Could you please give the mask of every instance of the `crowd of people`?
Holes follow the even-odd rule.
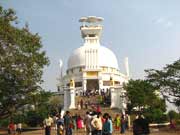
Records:
[[[53,117],[52,118],[49,114],[47,117],[43,122],[43,127],[45,130],[45,135],[51,135],[52,126],[55,129],[57,133],[57,135],[73,135],[73,131],[77,131],[79,130],[87,135],[112,135],[114,131],[118,132],[121,134],[125,134],[126,130],[130,129],[130,119],[128,115],[126,114],[118,114],[113,118],[107,113],[102,114],[101,112],[102,111],[97,108],[98,109],[91,111],[93,110],[87,111],[82,117],[78,114],[73,115],[68,111],[67,110],[63,116],[60,114]],[[138,115],[136,119],[132,122],[133,126],[132,127],[133,131],[133,135],[148,135],[150,131],[149,132],[149,128],[148,121],[142,116],[144,115]],[[8,126],[8,134],[11,135],[21,134],[22,130],[22,126],[21,123],[15,124],[11,121]]]
[[[73,115],[68,111],[67,110],[64,116],[58,115],[55,121],[52,120],[54,119],[49,116],[49,117],[45,119],[44,123],[45,127],[45,135],[50,135],[50,128],[53,123],[53,121],[56,125],[57,135],[72,135],[73,133],[73,131],[77,131],[79,130],[87,133],[85,134],[87,135],[112,135],[113,131],[119,132],[121,134],[125,134],[126,130],[130,129],[129,128],[129,116],[124,114],[118,114],[113,118],[107,113],[102,114],[100,111],[87,111],[85,115],[84,116],[76,115],[78,114]],[[140,115],[138,116],[136,120],[133,121],[133,131],[134,135],[145,135],[149,134],[149,129],[148,122]]]
[[[117,114],[114,118],[109,114],[105,112],[103,114],[101,109],[100,104],[96,104],[98,103],[89,99],[89,98],[95,96],[90,94],[89,94],[87,99],[86,100],[80,99],[77,103],[77,109],[79,110],[84,109],[88,110],[85,114],[81,113],[75,114],[74,115],[68,111],[66,111],[64,115],[58,114],[52,117],[49,115],[44,119],[43,123],[43,127],[45,130],[45,135],[51,135],[51,131],[53,126],[57,133],[57,135],[72,135],[74,131],[78,131],[79,130],[83,132],[83,133],[86,132],[86,135],[112,135],[113,131],[119,132],[121,134],[125,134],[126,130],[128,130],[130,126],[130,118],[128,114]],[[133,134],[136,135],[145,135],[149,134],[149,130],[148,123],[141,115],[139,115],[136,120],[133,121]],[[8,128],[9,134],[15,135],[16,133],[21,134],[22,128],[21,124],[15,124],[11,121]],[[107,101],[106,98],[108,98],[108,89],[107,91],[101,90],[99,96],[99,103],[103,102],[103,101]]]
[[[81,91],[77,91],[76,95],[79,96],[77,95],[84,97],[91,98],[92,97],[99,96],[100,99],[99,102],[105,105],[110,105],[110,90],[108,89],[102,89],[98,90],[86,90],[86,92]],[[80,102],[79,103],[80,105]]]
[[[128,115],[122,114],[117,114],[114,119],[107,113],[102,114],[101,112],[93,111],[87,111],[84,117],[80,117],[82,116],[75,114],[73,117],[69,111],[66,111],[65,115],[62,117],[60,114],[57,118],[55,122],[57,127],[56,129],[57,131],[57,135],[71,135],[73,134],[73,130],[78,131],[76,130],[83,129],[86,133],[86,135],[112,135],[113,131],[119,132],[121,134],[125,134],[126,130],[127,130],[131,127],[128,126],[130,125],[129,120],[130,119]],[[132,128],[133,132],[133,135],[148,135],[150,132],[149,128],[149,124],[147,120],[145,119],[143,115],[138,115],[132,124],[133,124]],[[45,135],[50,135],[50,125],[49,123],[53,124],[53,119],[49,117],[48,118],[49,122],[45,121]]]

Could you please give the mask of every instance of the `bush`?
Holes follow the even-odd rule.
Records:
[[[23,123],[24,123],[24,116],[22,115],[15,115],[13,119],[14,121],[14,123],[20,123],[18,122]]]
[[[161,123],[169,121],[168,120],[166,113],[165,115],[164,112],[162,110],[157,108],[158,109],[153,108],[155,109],[150,108],[152,109],[146,110],[145,115],[146,118],[147,116],[147,120],[148,119],[150,123]]]
[[[168,113],[169,118],[170,120],[174,119],[176,124],[179,125],[180,125],[180,113],[178,113],[172,110],[171,109]]]
[[[44,117],[42,115],[35,111],[29,111],[29,113],[28,111],[25,119],[25,122],[28,126],[35,127],[42,124],[42,123],[44,119]]]
[[[24,121],[23,122],[24,118],[23,115],[13,115],[15,116],[4,119],[1,119],[0,122],[0,127],[8,127],[8,125],[10,121],[10,119],[13,120],[14,123],[16,124],[20,122],[23,123]]]
[[[0,127],[8,127],[9,121],[9,119],[1,119],[0,122]]]
[[[171,109],[168,113],[169,119],[179,119],[179,114],[172,110]]]

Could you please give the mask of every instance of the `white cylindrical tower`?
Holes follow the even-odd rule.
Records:
[[[129,78],[129,68],[128,57],[126,57],[125,60],[125,66],[126,74]]]

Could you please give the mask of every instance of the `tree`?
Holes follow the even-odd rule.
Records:
[[[170,120],[174,119],[178,119],[179,118],[179,114],[172,110],[171,109],[168,113],[169,118]]]
[[[167,65],[161,70],[157,70],[153,69],[145,70],[147,74],[147,80],[154,86],[158,89],[160,90],[162,96],[169,102],[175,104],[178,108],[180,105],[180,59],[171,64]]]
[[[163,104],[164,101],[158,97],[156,90],[148,81],[144,80],[130,80],[126,85],[125,83],[124,88],[127,92],[127,97],[129,101],[128,104],[128,109],[129,113],[131,112],[133,108],[137,108],[138,111],[142,111],[146,109],[151,108],[161,107],[164,112],[165,110],[165,104]]]
[[[41,50],[42,44],[40,38],[37,34],[32,34],[29,30],[27,26],[24,28],[18,28],[14,26],[17,22],[17,18],[14,11],[12,9],[4,10],[0,5],[0,118],[4,118],[9,116],[16,112],[20,108],[27,104],[31,104],[30,101],[32,100],[27,100],[28,96],[37,90],[41,89],[40,85],[42,82],[42,78],[43,70],[44,66],[48,65],[49,61],[44,51]]]
[[[52,111],[56,113],[61,113],[59,112],[61,107],[62,107],[63,100],[60,96],[56,95],[57,96],[51,96],[49,100],[49,104],[51,108]]]

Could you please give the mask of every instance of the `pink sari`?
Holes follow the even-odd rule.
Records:
[[[82,120],[83,119],[79,118],[77,120],[77,128],[80,129],[82,128]]]

